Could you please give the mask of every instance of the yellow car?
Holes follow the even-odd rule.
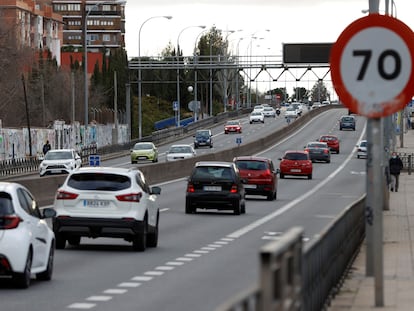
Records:
[[[158,162],[158,150],[156,146],[151,142],[139,142],[134,145],[133,149],[131,149],[131,162],[132,164],[136,163],[140,161],[147,161]]]

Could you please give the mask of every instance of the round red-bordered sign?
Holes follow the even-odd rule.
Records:
[[[341,34],[331,49],[330,62],[332,81],[341,102],[352,111],[361,115],[371,118],[385,117],[403,109],[411,99],[414,94],[414,76],[413,72],[414,48],[414,34],[410,28],[402,22],[388,15],[372,14],[352,22]]]

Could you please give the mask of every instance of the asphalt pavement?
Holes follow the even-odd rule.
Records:
[[[327,310],[332,311],[358,311],[379,309],[384,310],[393,310],[410,311],[414,310],[414,183],[414,173],[402,172],[400,176],[399,192],[389,192],[389,210],[383,210],[383,290],[374,288],[376,281],[375,276],[366,276],[366,239],[362,245],[356,258],[339,291],[332,301]],[[401,144],[397,137],[396,152],[401,153],[414,154],[414,130],[408,130],[403,137],[403,148],[400,148]]]

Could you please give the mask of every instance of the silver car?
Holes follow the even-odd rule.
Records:
[[[39,173],[41,177],[47,174],[67,174],[75,170],[80,168],[82,166],[82,162],[81,158],[78,154],[74,149],[55,149],[47,152],[43,160],[39,166]]]

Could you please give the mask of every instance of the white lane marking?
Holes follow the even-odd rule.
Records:
[[[235,240],[232,238],[223,238],[220,240],[225,241],[227,241],[230,242]]]
[[[344,169],[344,168],[353,157],[353,153],[350,153],[344,162],[334,171],[326,178],[312,189],[282,207],[278,210],[277,210],[272,213],[267,215],[260,219],[259,219],[248,225],[235,231],[226,236],[232,238],[239,238],[245,234],[262,225],[280,215],[290,210],[296,205],[302,201],[309,197],[315,193],[332,180],[340,171]],[[361,134],[360,141],[365,134],[365,127]]]
[[[180,261],[192,261],[193,259],[194,258],[186,257],[178,257],[180,258],[176,258],[175,260]]]
[[[218,244],[209,244],[208,247],[218,248],[223,246],[219,244]]]
[[[169,208],[164,208],[160,209],[160,212],[164,212],[169,210]]]
[[[213,243],[215,244],[226,245],[230,243],[226,241],[217,241]]]
[[[210,252],[206,250],[205,250],[195,250],[194,253],[201,254],[206,254]]]
[[[185,257],[189,257],[196,258],[202,256],[199,254],[189,253],[185,255]]]
[[[86,300],[91,301],[97,301],[101,302],[104,301],[108,301],[112,299],[112,297],[110,296],[91,296],[87,298],[86,299]]]
[[[179,266],[183,265],[185,263],[183,262],[169,261],[171,262],[167,262],[166,265]]]
[[[159,276],[164,274],[164,272],[162,271],[148,271],[144,273],[144,275],[155,276]]]
[[[108,289],[102,292],[105,294],[123,294],[127,292],[129,290],[125,289]]]
[[[168,266],[159,266],[155,268],[155,270],[168,271],[172,270],[176,267]]]
[[[217,249],[214,247],[202,247],[201,250],[205,250],[210,251]]]
[[[144,282],[149,281],[153,279],[153,277],[149,276],[136,276],[132,278],[131,279],[131,280],[136,281],[140,281]]]
[[[133,282],[124,282],[119,284],[116,286],[121,287],[127,287],[132,288],[137,287],[141,285],[141,283]]]
[[[74,303],[70,305],[66,308],[75,309],[82,309],[84,310],[93,308],[97,305],[94,303]]]

